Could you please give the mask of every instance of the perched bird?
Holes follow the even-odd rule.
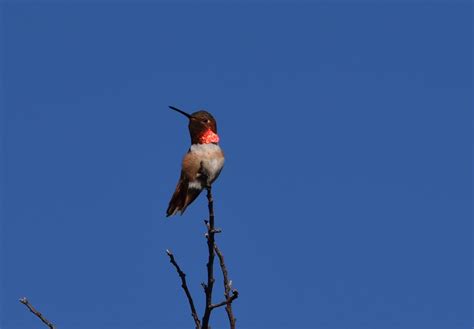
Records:
[[[175,215],[178,211],[182,215],[188,206],[194,201],[204,188],[208,188],[218,177],[224,165],[224,156],[223,152],[218,144],[219,140],[217,133],[217,127],[215,119],[209,112],[203,111],[199,111],[189,114],[171,105],[170,108],[186,116],[189,120],[189,129],[191,140],[191,147],[183,158],[181,174],[175,191],[170,201],[166,212],[167,216]]]

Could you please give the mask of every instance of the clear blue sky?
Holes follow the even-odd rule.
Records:
[[[470,1],[339,2],[308,2],[204,4],[152,2],[113,4],[107,1],[70,4],[4,1],[1,5],[1,146],[1,259],[0,328],[5,329],[41,328],[42,324],[17,301],[24,295],[61,329],[190,328],[193,324],[179,280],[163,251],[170,247],[186,272],[200,312],[204,301],[200,284],[205,278],[206,248],[202,221],[206,216],[206,198],[200,197],[183,216],[165,220],[165,211],[179,175],[180,162],[189,145],[186,119],[166,107],[171,104],[192,112],[203,107],[215,115],[227,161],[214,189],[217,225],[225,230],[217,239],[224,252],[234,285],[242,295],[234,304],[239,328],[398,329],[462,329],[472,327],[472,5]],[[213,328],[226,328],[224,311],[215,312]],[[216,280],[216,302],[222,293],[220,279]]]

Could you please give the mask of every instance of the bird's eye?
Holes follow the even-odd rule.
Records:
[[[201,122],[205,123],[209,123],[211,121],[209,119],[205,119]]]

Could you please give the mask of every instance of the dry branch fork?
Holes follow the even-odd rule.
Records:
[[[205,307],[202,321],[199,320],[190,291],[187,286],[186,279],[186,275],[181,269],[177,263],[172,253],[168,250],[166,251],[171,263],[176,269],[181,280],[182,286],[188,300],[196,329],[210,329],[209,323],[212,311],[217,308],[225,305],[226,312],[228,316],[230,328],[235,329],[236,320],[233,314],[232,307],[232,302],[238,298],[239,294],[237,290],[232,290],[231,283],[228,277],[228,272],[224,261],[224,257],[222,253],[215,243],[215,234],[222,231],[215,228],[214,221],[214,217],[213,200],[211,188],[207,187],[207,193],[209,216],[209,220],[205,222],[207,229],[206,235],[208,250],[208,261],[206,265],[207,271],[207,282],[202,284],[205,295]],[[215,281],[214,274],[214,262],[215,254],[217,254],[223,275],[224,293],[225,300],[219,303],[213,304],[212,301],[213,286]]]

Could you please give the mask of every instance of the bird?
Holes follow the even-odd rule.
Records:
[[[179,212],[182,215],[186,209],[199,195],[203,189],[209,189],[213,183],[218,177],[224,165],[224,154],[219,144],[220,139],[217,133],[217,124],[215,119],[209,112],[202,110],[190,114],[173,106],[169,106],[169,108],[186,116],[189,120],[188,126],[191,139],[191,145],[188,151],[183,158],[180,177],[170,201],[166,213],[166,217],[175,215]]]

